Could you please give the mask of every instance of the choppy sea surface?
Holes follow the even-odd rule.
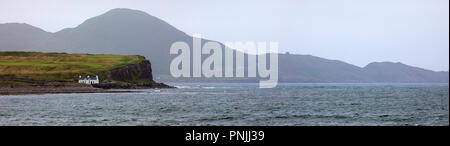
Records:
[[[8,96],[0,96],[0,125],[173,125],[270,125],[297,125],[301,126],[332,125],[449,125],[449,84],[314,84],[280,83],[276,88],[268,89],[260,89],[257,84],[245,83],[168,83],[179,88],[176,89],[145,89],[130,93],[98,93],[76,94],[55,94]]]

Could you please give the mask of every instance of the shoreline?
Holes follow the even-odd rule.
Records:
[[[124,86],[118,86],[120,85],[112,86],[109,83],[106,89],[102,86],[98,87],[86,84],[70,83],[71,84],[55,85],[0,85],[0,96],[17,95],[29,95],[52,94],[62,94],[69,93],[67,94],[76,93],[122,93],[137,92],[135,91],[126,91],[111,90],[114,89],[148,89],[169,88],[176,88],[162,83],[141,85],[135,84],[128,84]]]
[[[32,92],[26,93],[16,93],[0,94],[0,98],[2,96],[20,96],[33,95],[37,95],[54,94],[75,94],[92,93],[125,93],[140,92],[138,91],[105,91],[101,92],[48,92],[30,93]]]

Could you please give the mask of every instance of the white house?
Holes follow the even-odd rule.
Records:
[[[89,84],[99,84],[99,79],[97,74],[96,77],[91,77],[89,76],[85,77],[79,76],[78,81],[78,83]]]

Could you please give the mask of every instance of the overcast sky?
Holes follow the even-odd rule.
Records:
[[[264,0],[189,0],[65,0],[41,0],[37,1],[25,0],[0,0],[0,23],[17,22],[30,24],[51,32],[55,32],[67,27],[75,27],[88,18],[99,15],[113,8],[128,8],[141,10],[164,20],[188,34],[200,33],[205,38],[221,41],[278,41],[280,45],[280,52],[287,52],[301,54],[309,54],[330,59],[340,60],[363,67],[372,61],[388,61],[399,62],[436,71],[449,70],[449,0],[274,0],[270,1]]]

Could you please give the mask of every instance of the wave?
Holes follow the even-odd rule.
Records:
[[[204,89],[213,89],[217,87],[215,87],[201,87]]]

